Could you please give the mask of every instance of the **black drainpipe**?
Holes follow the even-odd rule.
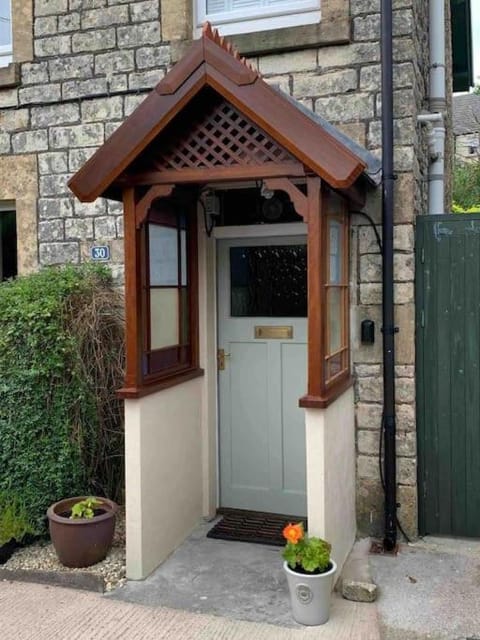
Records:
[[[381,0],[381,43],[382,65],[382,154],[383,176],[382,213],[383,231],[383,370],[384,394],[383,419],[384,449],[385,516],[383,545],[386,552],[395,549],[397,540],[396,495],[396,464],[395,379],[394,375],[395,353],[395,345],[393,267],[393,232],[394,188],[393,137],[393,85],[392,24],[392,0]]]

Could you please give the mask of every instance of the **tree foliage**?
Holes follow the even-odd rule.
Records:
[[[480,208],[480,161],[473,161],[471,162],[458,162],[455,166],[453,180],[453,200],[458,210],[465,212],[472,209],[478,211]]]

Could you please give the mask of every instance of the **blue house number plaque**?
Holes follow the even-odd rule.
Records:
[[[106,245],[101,246],[95,246],[91,247],[91,259],[95,261],[106,261],[110,260],[110,247]]]

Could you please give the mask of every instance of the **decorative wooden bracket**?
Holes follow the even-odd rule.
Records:
[[[269,178],[264,179],[264,183],[267,188],[271,190],[280,190],[286,192],[294,205],[296,212],[303,218],[304,222],[308,222],[308,199],[306,195],[302,193],[302,191],[287,178]]]
[[[144,222],[148,214],[149,209],[153,201],[158,198],[167,197],[171,195],[176,185],[168,184],[156,185],[152,186],[136,205],[135,210],[135,218],[136,228],[139,229]]]

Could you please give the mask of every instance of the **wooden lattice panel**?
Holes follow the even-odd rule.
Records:
[[[236,110],[228,103],[224,101],[212,108],[195,122],[188,124],[186,132],[174,135],[162,146],[162,150],[155,160],[156,168],[162,170],[171,169],[214,168],[238,165],[261,165],[268,162],[273,162],[278,164],[295,162],[294,158],[248,119]]]

